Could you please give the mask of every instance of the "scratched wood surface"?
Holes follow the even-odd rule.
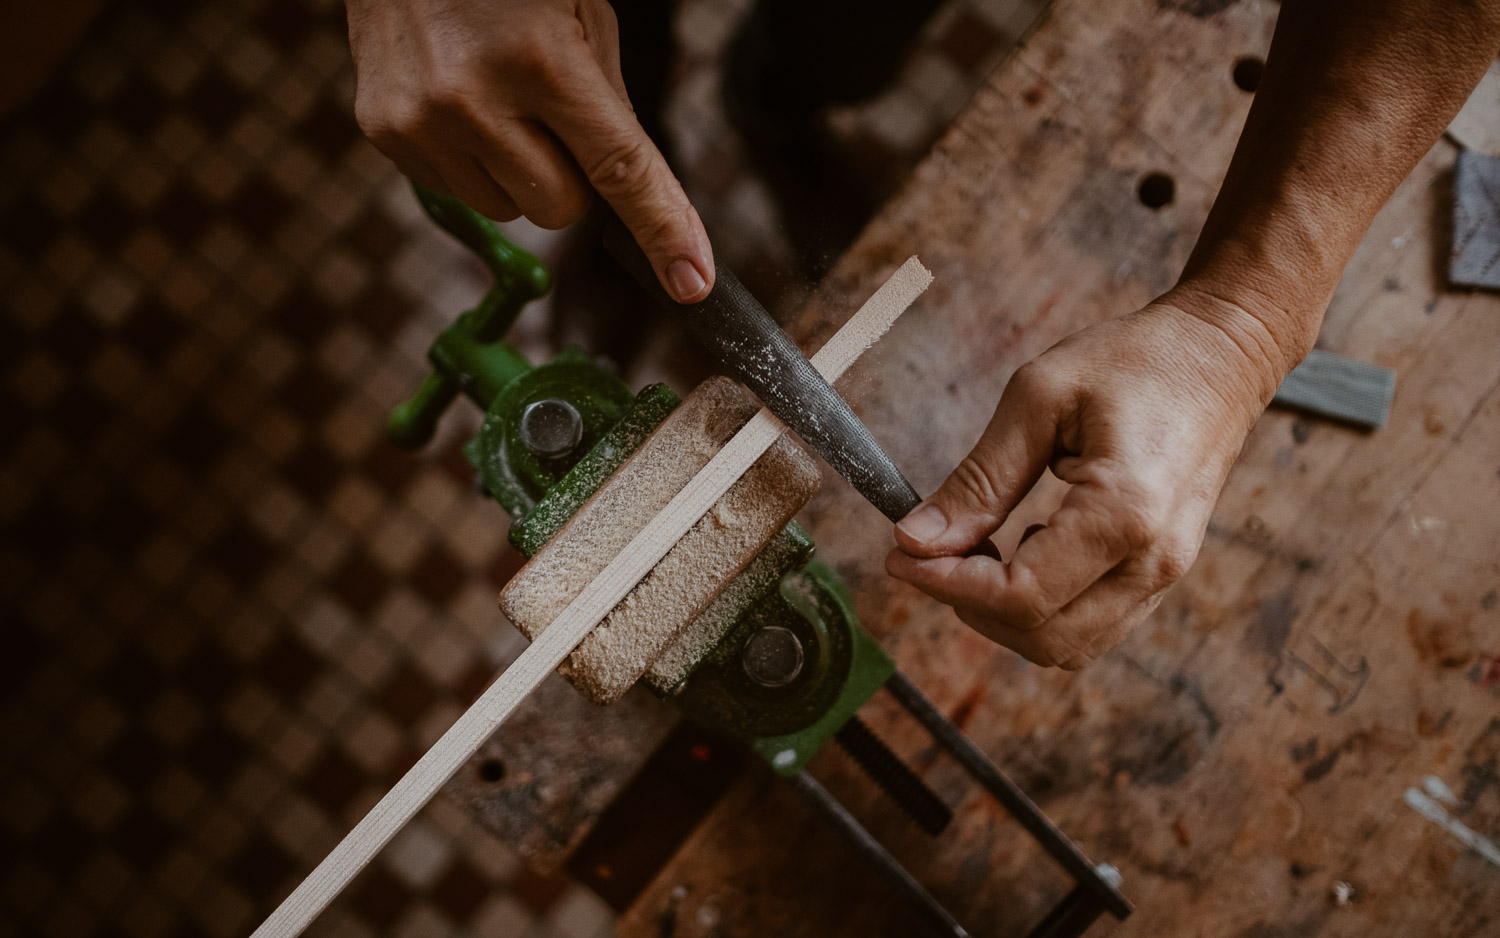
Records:
[[[1319,346],[1399,371],[1390,424],[1370,434],[1273,410],[1255,427],[1215,514],[1199,562],[1148,623],[1116,650],[1077,675],[1036,669],[968,632],[947,610],[883,575],[890,526],[843,484],[829,482],[807,514],[821,552],[849,580],[862,618],[909,675],[1023,785],[1092,858],[1116,864],[1138,912],[1125,924],[1098,923],[1090,935],[1268,938],[1374,935],[1482,936],[1500,928],[1500,520],[1500,295],[1444,291],[1453,147],[1437,143],[1377,219],[1331,305]],[[918,251],[937,275],[934,287],[847,381],[844,391],[920,490],[931,490],[976,439],[1012,370],[1068,333],[1143,304],[1175,279],[1222,175],[1251,98],[1230,81],[1234,60],[1266,51],[1277,7],[1271,2],[1057,0],[1024,47],[995,73],[944,139],[846,256],[794,330],[810,344],[848,315],[842,297],[864,296],[893,261]],[[919,935],[881,882],[783,784],[752,774],[725,798],[620,923],[622,937]],[[915,831],[836,751],[821,754],[813,770],[978,935],[1020,935],[1069,885],[1062,874],[880,695],[862,713],[958,809],[953,827],[936,842]],[[1136,184],[1150,171],[1174,178],[1174,202],[1155,211],[1137,201]],[[1057,496],[1049,487],[1001,535],[1002,549]]]
[[[443,793],[464,806],[534,869],[549,873],[561,867],[650,754],[666,738],[678,720],[677,711],[640,686],[609,707],[600,707],[587,700],[560,676],[549,677],[446,785]]]

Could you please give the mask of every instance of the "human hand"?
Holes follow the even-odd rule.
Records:
[[[1273,394],[1280,375],[1251,330],[1225,327],[1233,313],[1204,295],[1181,289],[1130,315],[1081,330],[1016,371],[979,443],[936,492],[896,527],[897,547],[886,557],[887,572],[955,608],[960,620],[1040,665],[1078,669],[1120,641],[1157,606],[1165,589],[1182,576],[1196,557],[1213,507],[1251,426]],[[1024,540],[1007,564],[982,556],[962,556],[997,529],[1048,467],[1071,487],[1043,530]]]
[[[635,118],[621,78],[616,17],[606,0],[347,0],[350,37],[357,73],[356,119],[373,144],[415,182],[455,196],[492,219],[507,221],[523,215],[543,228],[561,228],[580,217],[592,187],[612,206],[643,248],[664,288],[681,303],[702,300],[715,279],[712,251],[700,219],[664,159]]]

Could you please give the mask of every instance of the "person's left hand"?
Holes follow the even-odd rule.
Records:
[[[1075,670],[1121,640],[1159,604],[1163,591],[1186,572],[1196,556],[1215,502],[1250,427],[1268,402],[1281,376],[1255,340],[1249,313],[1181,287],[1138,312],[1082,330],[1016,371],[979,443],[936,492],[896,527],[897,546],[885,560],[888,572],[953,607],[962,621],[1035,663]],[[1008,562],[964,554],[995,532],[1048,467],[1071,488],[1045,528],[1024,540]]]

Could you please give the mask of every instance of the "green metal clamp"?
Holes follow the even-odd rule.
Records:
[[[433,370],[412,397],[395,408],[387,423],[387,433],[396,444],[408,449],[418,449],[431,439],[439,418],[460,392],[467,394],[482,410],[488,410],[496,395],[513,379],[531,369],[531,365],[517,349],[502,340],[526,304],[549,291],[551,275],[539,259],[510,243],[492,222],[453,197],[413,184],[417,199],[431,218],[480,257],[493,273],[496,281],[474,309],[464,312],[437,337],[428,351]]]

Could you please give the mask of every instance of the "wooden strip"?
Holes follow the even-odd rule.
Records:
[[[301,933],[502,723],[520,703],[632,589],[668,551],[786,429],[769,410],[762,408],[625,548],[420,759],[254,933],[253,938],[290,938]],[[931,274],[912,256],[811,360],[831,383],[871,346],[931,282]]]

